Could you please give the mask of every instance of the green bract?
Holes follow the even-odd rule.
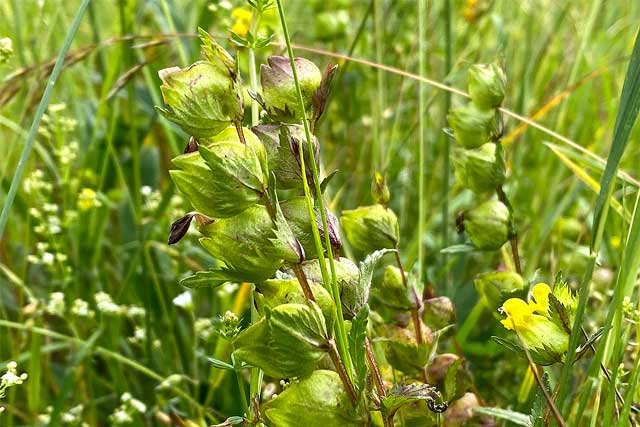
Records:
[[[476,107],[472,102],[462,107],[450,110],[447,116],[448,123],[453,130],[454,135],[457,141],[465,148],[477,148],[494,138],[498,131],[497,126],[496,111],[493,109],[481,109]]]
[[[337,373],[333,371],[323,370],[317,370],[309,377],[293,383],[277,397],[262,405],[263,412],[271,426],[281,427],[297,426],[314,427],[351,427],[368,425],[363,418],[356,414],[345,390]]]
[[[463,226],[473,245],[480,250],[498,250],[511,236],[511,215],[506,205],[497,200],[489,200],[472,209],[466,211],[463,215]]]
[[[508,298],[518,298],[525,299],[528,289],[520,275],[514,272],[508,271],[494,271],[478,274],[474,282],[476,289],[487,309],[494,311],[496,307],[500,307]]]
[[[440,330],[450,325],[455,324],[456,318],[455,308],[452,302],[448,297],[441,296],[428,299],[424,301],[423,316],[426,325],[433,330]]]
[[[386,248],[395,248],[399,240],[399,230],[397,217],[392,210],[380,204],[376,204],[342,212],[341,222],[348,239],[354,248],[365,253],[370,253],[376,250]]]
[[[503,70],[497,64],[476,64],[470,67],[468,75],[468,85],[469,93],[473,103],[482,108],[498,108],[504,99],[506,88],[506,77]]]
[[[201,31],[202,49],[203,60],[197,62],[186,68],[173,67],[161,70],[157,73],[162,81],[161,90],[166,108],[156,107],[165,117],[181,126],[185,132],[198,138],[211,137],[221,132],[232,122],[241,122],[244,110],[241,92],[241,86],[233,58],[205,32]]]
[[[399,310],[410,310],[415,307],[409,290],[403,281],[402,274],[399,268],[391,265],[387,265],[384,270],[382,282],[372,290],[373,295],[384,305]]]
[[[285,217],[293,233],[304,249],[307,259],[313,259],[318,257],[313,238],[312,230],[305,198],[303,197],[296,197],[291,199],[281,202],[280,206]],[[342,244],[339,235],[337,220],[331,212],[326,211],[327,219],[327,225],[329,229],[329,235],[331,244],[334,249],[339,249]],[[320,212],[317,207],[314,209],[317,226],[320,232],[323,247],[325,247],[324,230],[322,226]]]
[[[226,268],[244,277],[246,281],[259,282],[270,278],[283,263],[283,255],[270,239],[274,238],[273,225],[271,218],[265,207],[261,205],[254,205],[236,216],[215,221],[201,228],[201,232],[205,237],[200,238],[200,242],[205,249],[218,260],[224,262]]]
[[[475,149],[470,149],[456,148],[451,159],[455,169],[456,178],[462,186],[470,189],[476,193],[483,193],[495,191],[497,187],[503,183],[505,179],[505,171],[504,154],[501,144],[497,143],[487,143]]]
[[[260,75],[264,102],[267,110],[271,116],[283,121],[298,121],[302,119],[302,112],[299,107],[294,80],[289,58],[282,56],[272,56],[267,59],[268,65],[262,64],[260,68]],[[322,74],[315,64],[303,58],[295,58],[294,61],[306,111],[310,111],[312,99],[318,88],[322,79]]]
[[[305,376],[310,374],[325,354],[327,348],[327,329],[321,310],[314,302],[307,304],[283,304],[265,312],[265,316],[238,335],[234,341],[234,358],[260,368],[268,375],[277,378],[288,378]]]
[[[266,185],[266,178],[268,171],[264,146],[251,131],[243,129],[246,144],[241,143],[234,127],[229,127],[214,137],[200,140],[199,151],[178,156],[171,161],[179,169],[170,171],[171,176],[177,186],[187,197],[197,211],[216,218],[226,218],[237,214],[252,205],[261,201]]]
[[[422,325],[424,343],[419,345],[416,341],[416,335],[413,323],[405,327],[397,326],[386,326],[385,331],[386,341],[384,341],[385,347],[385,355],[388,361],[394,368],[406,373],[410,373],[421,372],[428,362],[430,356],[433,339],[432,333],[426,325]]]
[[[264,313],[265,309],[273,309],[277,306],[282,304],[293,303],[301,304],[306,303],[306,299],[304,295],[297,279],[270,279],[263,282],[256,284],[257,291],[256,298],[256,304],[260,312]],[[322,311],[328,329],[331,330],[335,319],[335,305],[328,291],[321,284],[311,281],[310,286],[315,298],[316,302]]]
[[[305,168],[308,182],[313,183],[313,177],[309,154],[303,127],[299,125],[261,125],[252,127],[253,132],[257,135],[264,145],[266,149],[269,169],[275,176],[277,180],[278,188],[302,188],[302,180],[300,160],[300,146],[303,146],[303,153],[305,161]],[[312,143],[314,147],[316,164],[319,169],[319,146],[317,138],[312,135]]]

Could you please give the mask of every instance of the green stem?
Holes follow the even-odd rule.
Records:
[[[313,203],[305,169],[304,150],[299,150],[301,159],[300,160],[302,181],[308,213],[310,219],[314,243],[318,255],[321,273],[325,286],[330,290],[335,303],[337,319],[336,326],[337,344],[339,353],[344,363],[346,371],[350,379],[353,379],[352,362],[349,354],[339,289],[338,288],[332,248],[329,235],[326,214],[315,158],[314,149],[299,80],[296,69],[292,47],[281,0],[276,0],[293,76],[300,110],[303,122],[315,189],[316,201],[319,209],[325,237],[325,242],[331,273],[331,278],[329,278],[324,259],[322,244],[315,216]]]
[[[424,191],[425,183],[425,140],[424,136],[425,132],[425,95],[422,83],[418,84],[419,104],[418,115],[419,113],[418,162],[418,195],[419,199],[418,214],[418,280],[422,281],[424,272],[423,268],[424,254],[424,246],[423,242],[424,238],[425,230],[426,204]],[[425,0],[418,0],[418,74],[423,77],[424,73],[426,59],[425,58],[426,48],[424,44],[425,40],[424,34],[426,9]],[[418,332],[417,325],[416,323],[416,332]]]
[[[259,407],[261,392],[263,375],[263,371],[258,368],[251,368],[250,373],[250,403],[251,415],[254,420],[259,418]],[[248,53],[250,85],[253,92],[257,94],[258,88],[255,52],[252,46],[248,48]],[[253,35],[257,35],[261,14],[256,8],[252,8],[252,13],[250,31]],[[259,124],[259,107],[257,101],[252,99],[251,108],[251,121],[253,127]],[[250,295],[251,325],[260,319],[254,304],[254,291],[253,286]]]
[[[443,178],[442,195],[443,199],[442,212],[442,245],[444,249],[449,246],[449,196],[448,196],[450,184],[450,139],[446,134],[443,137],[444,144],[443,171]],[[444,9],[444,16],[445,32],[444,36],[445,44],[445,81],[451,71],[452,65],[452,45],[451,22],[451,0],[445,0]],[[450,295],[452,291],[450,273],[448,266],[448,255],[444,253],[443,260],[443,265],[446,266],[445,285],[446,295]],[[451,92],[445,92],[444,101],[444,111],[447,112],[451,107]]]

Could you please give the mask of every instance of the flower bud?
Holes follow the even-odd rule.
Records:
[[[205,237],[200,238],[201,245],[213,256],[224,263],[227,270],[244,280],[256,283],[269,279],[282,264],[282,259],[271,240],[274,236],[272,219],[263,205],[254,205],[235,216],[210,222],[200,227],[200,231]]]
[[[376,172],[372,184],[371,192],[375,203],[383,205],[387,205],[390,199],[390,193],[384,177],[380,172]]]
[[[244,111],[239,77],[236,73],[235,63],[232,57],[207,34],[201,31],[203,61],[199,61],[184,69],[174,67],[161,70],[157,73],[162,81],[161,90],[166,108],[156,107],[165,117],[176,123],[187,133],[197,138],[201,138],[214,136],[223,131],[232,122],[241,122]]]
[[[376,250],[386,248],[395,248],[399,240],[399,229],[397,217],[391,209],[379,204],[365,206],[352,210],[347,210],[342,212],[341,223],[349,241],[354,248],[365,253],[370,253]]]
[[[398,310],[410,310],[415,307],[413,300],[409,291],[403,280],[401,271],[398,267],[391,265],[387,265],[384,270],[382,282],[377,286],[372,289],[372,294],[385,306]]]
[[[456,314],[454,306],[451,300],[446,297],[435,297],[425,300],[423,303],[423,317],[426,325],[433,330],[439,330],[456,323]]]
[[[313,236],[312,228],[309,216],[305,198],[301,196],[286,200],[280,203],[282,211],[294,235],[303,247],[307,259],[313,259],[318,257]],[[330,241],[333,249],[336,250],[340,249],[342,245],[339,235],[337,219],[330,211],[326,210]],[[319,210],[317,206],[314,209],[316,224],[320,232],[321,242],[325,250],[324,230]]]
[[[447,372],[452,364],[458,360],[460,360],[459,356],[451,353],[445,353],[436,356],[429,364],[427,368],[427,382],[432,385],[437,386],[443,386]]]
[[[476,64],[470,67],[468,74],[468,90],[473,103],[479,107],[487,109],[499,107],[503,100],[505,95],[506,85],[506,77],[504,71],[497,64]]]
[[[280,120],[289,122],[302,120],[302,112],[299,107],[295,84],[289,58],[284,56],[272,56],[267,59],[268,65],[262,64],[260,69],[263,97],[267,111],[273,117]],[[320,85],[322,77],[320,70],[312,62],[302,58],[295,58],[294,61],[306,111],[310,111],[312,98]]]
[[[461,219],[462,228],[467,234],[472,243],[477,249],[484,250],[499,250],[505,242],[506,243],[512,234],[511,215],[506,205],[497,200],[490,200],[483,203],[478,206],[463,213],[459,219],[459,224]]]
[[[231,126],[214,137],[200,140],[198,151],[178,156],[171,161],[178,169],[169,172],[178,189],[185,194],[195,209],[199,212],[215,218],[224,218],[232,216],[261,201],[268,171],[265,149],[259,139],[249,130],[243,129],[246,144],[240,142],[236,129]]]
[[[451,427],[461,427],[468,426],[472,419],[480,417],[474,413],[474,408],[477,408],[481,406],[477,397],[474,393],[467,392],[460,398],[451,403],[450,404],[447,410],[444,414],[444,425]]]
[[[251,128],[262,142],[266,150],[269,169],[276,177],[278,188],[302,188],[302,181],[300,159],[300,149],[302,145],[306,173],[308,182],[313,182],[313,173],[304,128],[300,125],[261,125]],[[312,141],[316,162],[316,167],[319,168],[319,144],[316,137],[312,135]]]
[[[387,339],[384,343],[385,345],[385,355],[390,365],[394,368],[406,373],[412,373],[422,371],[429,361],[433,339],[433,335],[430,329],[425,325],[422,326],[423,336],[423,344],[416,343],[415,330],[412,323],[404,327],[396,325],[387,326],[384,334]]]
[[[472,190],[476,193],[484,193],[493,191],[505,181],[505,171],[504,154],[501,144],[497,143],[487,143],[475,149],[470,149],[456,148],[452,157],[452,162],[454,166],[456,178],[461,185]]]
[[[492,311],[499,307],[509,298],[525,298],[527,294],[528,289],[520,275],[514,272],[508,271],[495,271],[478,274],[475,279],[474,283],[477,291],[480,296],[483,303],[488,309]]]
[[[453,131],[456,140],[465,148],[477,148],[494,138],[498,133],[498,124],[496,111],[492,109],[480,109],[471,102],[465,106],[450,110],[447,116],[447,120]]]

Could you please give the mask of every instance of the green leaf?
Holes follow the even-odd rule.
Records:
[[[609,200],[614,188],[614,181],[624,152],[628,144],[630,133],[633,128],[640,109],[640,33],[636,39],[628,68],[626,74],[621,96],[620,105],[616,118],[613,132],[612,145],[601,181],[600,190],[594,210],[593,221],[593,236],[591,246],[592,252],[597,250],[603,233],[609,206]]]
[[[357,282],[350,285],[341,287],[341,300],[344,312],[347,318],[351,318],[358,314],[369,301],[371,282],[377,262],[387,253],[393,251],[390,249],[383,249],[374,252],[366,257],[364,261],[360,262],[359,267],[359,274]]]
[[[312,303],[310,306],[302,304],[285,304],[278,306],[271,311],[267,311],[262,319],[239,334],[234,341],[235,350],[233,354],[235,359],[243,361],[250,365],[261,368],[266,374],[275,378],[283,378],[302,377],[310,374],[325,354],[327,348],[326,341],[327,332],[323,316],[318,306]]]
[[[522,426],[531,427],[532,425],[529,418],[526,414],[504,409],[491,407],[477,407],[472,409],[475,413],[488,416],[495,418],[506,420],[515,424]]]
[[[464,360],[460,358],[453,362],[448,369],[445,378],[445,399],[448,401],[453,401],[463,396],[469,389],[471,382],[470,375],[464,365]]]
[[[426,384],[421,384],[413,383],[408,385],[396,385],[391,389],[386,397],[382,399],[380,409],[384,417],[388,417],[394,415],[402,406],[419,401],[425,401],[430,409],[434,412],[443,412],[448,405],[441,403],[441,397],[436,388]]]
[[[179,284],[188,288],[196,289],[203,288],[215,288],[227,282],[239,282],[243,281],[242,277],[232,271],[224,269],[212,269],[210,270],[200,271],[190,276],[180,280]]]
[[[366,335],[369,313],[369,308],[366,304],[352,320],[348,339],[349,341],[349,351],[353,363],[356,380],[356,390],[360,398],[365,388],[366,379],[368,371],[366,363],[365,344]]]
[[[299,263],[303,261],[305,257],[305,253],[303,248],[299,241],[297,240],[282,211],[279,204],[276,199],[275,207],[276,211],[275,226],[274,233],[277,237],[274,239],[270,239],[276,249],[281,255],[284,260],[294,263]]]
[[[337,372],[325,370],[317,370],[310,376],[297,382],[293,382],[278,396],[262,405],[262,411],[269,422],[274,426],[336,427],[354,427],[367,425],[364,419],[355,413]]]
[[[226,370],[233,370],[235,369],[233,365],[227,363],[217,359],[210,357],[208,358],[207,358],[215,368]]]

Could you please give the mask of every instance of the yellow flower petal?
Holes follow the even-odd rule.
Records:
[[[545,283],[537,283],[533,288],[532,292],[533,300],[529,302],[530,307],[531,305],[532,310],[546,316],[549,311],[549,295],[551,291],[550,287]]]

